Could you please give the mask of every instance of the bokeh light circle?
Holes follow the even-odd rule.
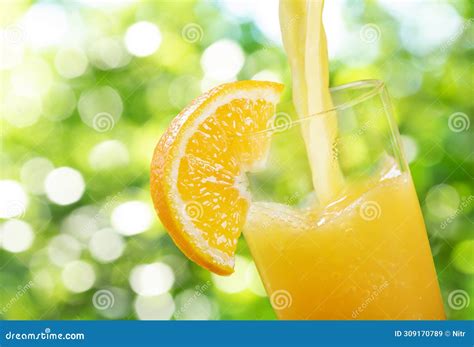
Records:
[[[49,160],[45,158],[40,157],[36,157],[29,160],[23,164],[20,175],[22,183],[27,190],[34,194],[44,194],[44,182],[47,176],[54,168],[53,164]]]
[[[281,75],[273,71],[267,70],[263,70],[258,72],[251,78],[252,80],[269,81],[280,83],[282,83],[282,80]]]
[[[102,70],[108,70],[122,67],[128,64],[131,60],[131,55],[127,52],[121,39],[108,37],[103,37],[91,43],[88,51],[88,55],[93,65]]]
[[[25,192],[22,186],[17,181],[11,180],[0,180],[0,218],[7,218],[22,217],[25,213],[28,203],[28,197]]]
[[[120,141],[116,140],[109,140],[100,143],[94,146],[91,151],[89,155],[89,162],[91,166],[94,170],[105,170],[126,166],[129,162],[129,155],[127,147]]]
[[[63,47],[56,54],[54,62],[56,69],[61,76],[69,79],[78,77],[84,74],[87,68],[88,64],[88,60],[86,54],[80,48],[76,47]]]
[[[76,97],[74,92],[68,84],[62,83],[56,83],[51,86],[48,92],[43,99],[43,116],[49,119],[54,121],[58,121],[62,120],[71,116],[76,106]]]
[[[45,191],[49,200],[59,205],[68,205],[77,202],[82,196],[85,190],[85,182],[80,172],[70,167],[61,167],[51,171],[47,176],[45,182]]]
[[[48,245],[47,250],[50,261],[54,264],[61,267],[71,262],[79,259],[82,250],[81,245],[76,238],[66,234],[62,234],[56,236],[52,238]]]
[[[29,94],[21,94],[14,92],[7,93],[3,117],[8,123],[18,128],[28,127],[36,123],[39,119],[43,111],[42,101],[37,95]]]
[[[138,296],[135,301],[134,304],[135,311],[139,319],[144,320],[169,320],[172,316],[175,309],[175,304],[172,297],[169,293],[165,293],[157,296]]]
[[[123,102],[118,92],[114,89],[108,86],[102,86],[87,90],[81,94],[78,104],[79,115],[84,123],[100,132],[111,130],[121,117],[123,110]]]
[[[121,236],[112,229],[106,228],[98,231],[93,234],[89,242],[89,249],[92,256],[98,261],[102,263],[108,263],[113,261],[119,258],[122,254],[124,250],[125,246],[124,242]]]
[[[84,246],[88,245],[90,239],[93,234],[102,227],[107,226],[108,224],[108,217],[104,214],[102,210],[94,206],[86,205],[72,211],[61,223],[60,230],[62,233],[69,234],[81,242]]]
[[[53,83],[53,74],[50,66],[47,60],[44,59],[39,56],[33,56],[26,60],[20,65],[13,70],[10,76],[10,81],[13,92],[19,95],[23,95],[40,98],[42,96],[47,93]]]
[[[19,253],[25,251],[30,248],[33,243],[35,236],[33,231],[30,225],[24,221],[16,220],[12,219],[7,221],[1,226],[0,243],[3,249],[12,253]]]
[[[209,46],[204,52],[201,59],[201,65],[207,77],[214,80],[223,81],[230,79],[236,76],[244,65],[245,57],[243,50],[237,42],[227,39],[222,39]]]
[[[451,216],[455,214],[460,202],[460,196],[455,188],[447,184],[440,184],[431,188],[426,195],[425,204],[428,210],[433,217],[440,219],[446,218]]]
[[[88,290],[93,286],[96,279],[95,271],[91,265],[84,261],[79,260],[68,263],[65,267],[62,272],[62,280],[65,287],[72,292],[77,293],[84,292]]]
[[[70,29],[67,15],[63,7],[59,5],[47,3],[38,3],[31,6],[22,19],[22,24],[24,25],[26,32],[26,37],[31,45],[33,47],[39,49],[58,45],[64,42]]]
[[[153,218],[152,212],[149,206],[143,202],[139,201],[128,201],[117,206],[113,211],[111,217],[112,226],[120,233],[127,236],[138,234],[145,231],[150,228]]]
[[[130,284],[133,290],[138,294],[142,296],[150,296],[159,295],[164,293],[171,289],[174,283],[175,277],[172,269],[166,264],[158,262],[158,263],[139,265],[132,269],[130,276]]]
[[[128,51],[133,55],[139,57],[143,57],[148,56],[154,53],[159,47],[161,43],[162,39],[161,33],[159,29],[155,24],[146,21],[142,21],[134,24],[128,28],[125,37],[125,44]]]
[[[176,308],[174,318],[178,320],[209,320],[212,315],[212,302],[206,295],[201,292],[189,289],[182,292],[175,298]]]

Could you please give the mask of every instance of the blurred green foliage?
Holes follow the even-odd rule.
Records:
[[[33,231],[34,241],[23,251],[11,251],[29,242],[10,233],[26,227],[8,223],[8,218],[1,219],[0,264],[0,315],[5,319],[100,319],[173,318],[204,319],[274,319],[274,314],[268,300],[264,295],[244,240],[240,241],[238,271],[233,279],[218,279],[186,259],[173,244],[155,215],[147,222],[152,207],[148,191],[149,163],[154,146],[168,123],[188,102],[212,85],[222,81],[209,79],[203,66],[203,54],[210,45],[225,38],[241,46],[245,59],[235,78],[250,79],[262,70],[290,85],[290,75],[284,52],[266,33],[265,14],[254,17],[235,12],[236,6],[217,1],[134,1],[119,5],[110,3],[53,1],[37,2],[4,2],[0,11],[2,31],[1,110],[1,180],[8,180],[9,188],[0,194],[18,197],[4,202],[3,209],[20,200],[6,213],[27,223]],[[384,79],[392,96],[428,231],[448,319],[472,319],[474,315],[474,277],[473,259],[474,249],[473,148],[472,125],[474,85],[474,5],[470,0],[432,3],[432,7],[441,6],[437,14],[447,24],[423,36],[417,23],[386,5],[387,1],[338,1],[341,16],[357,50],[342,50],[331,59],[331,85],[337,85],[361,79]],[[43,179],[39,168],[25,168],[25,163],[36,157],[46,158],[55,168],[70,167],[81,173],[86,188],[78,201],[60,205],[42,191]],[[145,53],[157,38],[145,30],[125,41],[129,27],[142,20],[159,27],[159,49],[142,57],[130,53]],[[167,281],[151,296],[137,296],[137,291],[156,287],[157,283],[142,283],[144,273],[161,274]],[[113,215],[120,206],[133,212],[131,201],[137,201],[143,226]],[[110,240],[97,239],[96,251],[90,240],[97,231],[112,226],[125,229]],[[96,303],[100,289],[111,292],[114,305]],[[375,22],[375,39],[362,37],[364,25]],[[12,190],[12,179],[27,192],[28,204]],[[291,100],[290,88],[286,88],[281,107],[287,110]],[[154,262],[170,267],[152,267],[141,273],[137,266]],[[422,22],[432,13],[428,2],[419,16]],[[94,124],[94,116],[105,113],[104,124]],[[119,252],[119,258],[107,262],[107,252]],[[71,185],[57,185],[67,196]],[[450,30],[450,34],[439,41],[435,38]],[[118,245],[109,249],[103,245],[113,241]],[[233,60],[222,51],[221,60]],[[57,235],[71,236],[58,241]],[[269,11],[266,16],[275,16],[277,12]],[[172,286],[168,293],[166,286],[171,280]],[[164,270],[173,269],[173,276]]]

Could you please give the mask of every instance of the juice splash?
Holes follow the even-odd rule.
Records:
[[[322,20],[322,14],[324,1],[306,0],[280,0],[280,24],[284,46],[287,53],[292,73],[293,89],[293,99],[296,110],[300,118],[305,117],[333,109],[329,88],[329,68],[326,38]],[[337,117],[335,112],[330,112],[318,117],[313,117],[308,126],[302,130],[312,171],[313,184],[319,199],[322,204],[328,203],[343,189],[344,181],[337,159],[333,157],[333,147],[337,137]]]

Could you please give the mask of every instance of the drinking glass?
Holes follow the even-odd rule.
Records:
[[[243,232],[276,315],[281,319],[445,319],[435,268],[419,204],[402,148],[390,100],[383,82],[376,80],[365,80],[329,89],[335,108],[303,118],[292,117],[290,112],[277,112],[266,130],[236,138],[237,142],[254,143],[256,151],[267,151],[264,163],[247,174],[252,201]],[[317,174],[327,174],[326,181],[338,180],[339,184],[329,187],[314,179],[314,164],[324,167]],[[333,129],[311,134],[311,129],[326,127]],[[326,140],[318,141],[318,135],[326,136]]]

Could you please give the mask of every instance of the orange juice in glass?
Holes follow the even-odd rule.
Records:
[[[294,121],[286,114],[278,114],[273,128],[248,136],[270,139],[272,144],[263,171],[249,174],[250,188],[253,198],[244,230],[244,234],[276,314],[281,319],[445,319],[435,270],[419,205],[407,165],[401,150],[398,130],[392,116],[390,103],[382,81],[359,81],[330,90],[335,109]],[[332,201],[321,204],[313,190],[311,166],[308,162],[306,144],[301,135],[303,127],[308,127],[315,116],[322,118],[337,116],[338,136],[333,147],[333,159],[337,161],[344,180],[342,190],[335,195]]]

